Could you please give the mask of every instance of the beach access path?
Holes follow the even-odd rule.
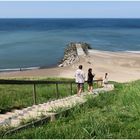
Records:
[[[109,83],[107,87],[106,87],[95,89],[94,89],[93,93],[84,92],[79,96],[75,95],[66,97],[61,99],[53,100],[42,104],[34,105],[30,107],[24,108],[20,110],[14,110],[5,114],[0,114],[0,127],[7,127],[5,128],[14,127],[18,127],[22,125],[26,122],[27,123],[31,122],[32,120],[36,120],[40,119],[45,116],[46,117],[50,118],[50,122],[52,120],[54,120],[56,113],[57,115],[57,110],[63,109],[64,110],[69,108],[69,109],[74,107],[78,104],[84,104],[87,100],[86,96],[93,95],[94,97],[98,96],[99,93],[103,93],[107,91],[110,91],[114,89],[114,85],[110,84]]]

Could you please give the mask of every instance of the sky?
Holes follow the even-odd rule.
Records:
[[[0,18],[140,18],[140,1],[0,1]]]

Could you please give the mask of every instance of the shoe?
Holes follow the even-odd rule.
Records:
[[[92,92],[96,95],[99,93],[96,92]]]

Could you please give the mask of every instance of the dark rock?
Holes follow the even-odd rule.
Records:
[[[74,63],[75,62],[79,60],[79,59],[76,46],[77,42],[76,42],[72,42],[68,44],[64,51],[64,56],[62,60],[60,62],[59,67],[63,67]],[[90,45],[86,43],[83,42],[78,42],[79,43],[80,43],[82,48],[83,48],[83,52],[84,51],[87,56],[88,54],[88,49],[91,49]]]

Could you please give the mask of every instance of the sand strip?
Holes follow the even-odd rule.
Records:
[[[125,82],[140,79],[140,55],[139,53],[121,52],[113,52],[103,51],[93,50],[89,50],[89,55],[87,56],[82,56],[78,57],[80,58],[78,62],[75,63],[65,67],[60,67],[43,69],[29,70],[25,71],[9,72],[1,72],[0,74],[0,78],[8,78],[27,77],[25,78],[32,77],[61,77],[74,78],[74,73],[78,66],[78,65],[82,64],[83,65],[83,69],[87,76],[87,72],[88,68],[92,68],[94,73],[96,74],[96,77],[94,78],[104,77],[104,73],[106,72],[109,73],[109,80],[114,81],[121,82]]]

